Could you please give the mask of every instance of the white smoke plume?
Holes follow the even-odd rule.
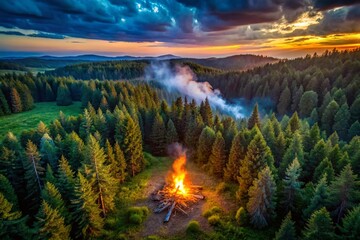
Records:
[[[176,65],[175,68],[171,68],[167,62],[159,62],[155,63],[152,63],[147,70],[146,79],[149,80],[153,80],[158,82],[171,91],[175,90],[193,99],[198,103],[205,100],[207,97],[212,107],[213,107],[234,116],[236,118],[240,118],[244,117],[242,111],[242,107],[229,104],[221,95],[220,91],[217,89],[214,90],[211,85],[207,82],[197,82],[195,74],[192,71],[188,66],[182,66]]]

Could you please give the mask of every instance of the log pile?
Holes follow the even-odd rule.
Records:
[[[160,213],[168,209],[168,211],[164,219],[164,223],[168,223],[172,215],[175,211],[180,212],[183,214],[188,215],[188,211],[191,210],[191,206],[198,201],[205,199],[205,196],[201,194],[202,187],[194,185],[189,186],[185,194],[179,193],[178,188],[173,188],[175,186],[165,185],[162,189],[154,192],[151,197],[153,201],[159,201],[158,205],[153,212]]]

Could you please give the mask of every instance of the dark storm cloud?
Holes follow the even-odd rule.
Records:
[[[358,0],[314,0],[314,7],[318,9],[325,10],[331,9],[336,7],[347,6],[356,4],[360,3],[360,1]]]
[[[29,34],[25,36],[34,37],[44,38],[57,39],[65,39],[66,37],[62,35],[57,34],[45,33],[36,33],[32,34]]]
[[[187,43],[198,43],[214,41],[206,37],[216,34],[223,39],[231,38],[242,33],[243,29],[236,33],[232,32],[236,27],[254,24],[264,24],[269,26],[274,22],[284,17],[289,22],[293,22],[304,12],[321,10],[346,5],[353,5],[357,1],[343,0],[251,0],[170,0],[66,0],[2,0],[0,4],[0,26],[11,29],[15,28],[39,31],[32,37],[45,37],[62,39],[66,36],[113,41],[153,41]],[[359,9],[351,6],[345,17],[344,22],[359,21]],[[309,31],[326,31],[328,19],[323,21],[322,27],[310,29]],[[258,34],[248,32],[249,38],[257,38]],[[226,32],[232,35],[220,34]],[[331,19],[332,15],[326,18]]]
[[[0,31],[0,34],[9,35],[23,36],[34,37],[44,38],[57,39],[65,39],[66,37],[62,35],[55,34],[49,33],[41,33],[25,34],[18,31]]]
[[[306,31],[307,33],[317,35],[323,35],[335,33],[343,33],[360,32],[360,26],[359,22],[360,18],[360,4],[346,8],[336,9],[325,12],[323,17],[318,24],[309,26],[309,27]]]
[[[24,36],[26,35],[22,33],[17,31],[0,31],[0,34],[9,35]]]

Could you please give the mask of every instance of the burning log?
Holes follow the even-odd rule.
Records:
[[[191,204],[198,202],[200,200],[204,200],[205,196],[201,194],[202,186],[196,185],[185,185],[185,178],[187,173],[185,169],[186,155],[183,153],[179,158],[175,160],[173,164],[172,181],[168,182],[163,188],[156,191],[151,195],[152,200],[159,201],[158,205],[154,210],[155,213],[160,213],[168,209],[165,217],[163,222],[165,223],[169,222],[172,215],[175,211],[188,215],[186,210],[190,209]]]
[[[168,209],[168,212],[167,212],[163,222],[165,223],[169,222],[172,215],[175,211],[180,212],[183,214],[188,215],[186,209],[190,209],[190,205],[199,201],[200,200],[204,200],[205,196],[200,193],[199,189],[203,187],[198,186],[194,188],[190,187],[188,188],[184,187],[185,191],[186,192],[180,191],[180,186],[176,187],[172,185],[167,185],[161,190],[157,191],[153,193],[152,200],[161,202],[154,210],[155,213],[160,213]]]
[[[167,223],[169,221],[173,211],[176,204],[176,201],[174,201],[170,209],[165,217],[164,222],[165,223]]]

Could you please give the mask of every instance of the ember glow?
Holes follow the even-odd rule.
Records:
[[[173,183],[174,185],[173,192],[179,194],[186,195],[187,193],[187,189],[185,185],[185,178],[187,173],[185,168],[186,160],[186,155],[184,154],[175,160],[172,166],[173,171],[172,174]]]

